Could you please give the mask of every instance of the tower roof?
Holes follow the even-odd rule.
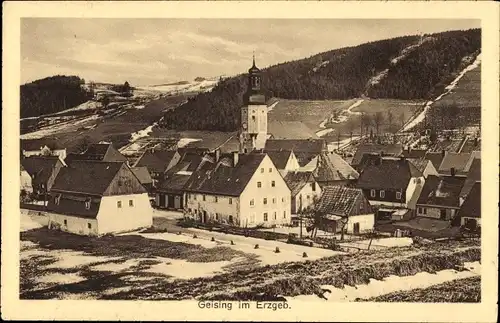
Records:
[[[255,55],[253,55],[253,63],[252,67],[248,70],[250,74],[251,73],[255,73],[260,72],[260,70],[257,66],[256,68],[255,59]]]

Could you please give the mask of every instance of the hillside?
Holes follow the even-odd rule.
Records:
[[[65,76],[58,75],[38,80],[27,84],[21,85],[20,90],[20,112],[21,118],[31,117],[35,117],[46,114],[58,112],[73,107],[75,107],[87,101],[92,95],[82,86],[86,81],[76,76]]]
[[[280,64],[263,69],[263,85],[268,91],[267,95],[286,99],[307,100],[344,100],[364,96],[376,98],[425,100],[442,91],[471,58],[479,53],[481,45],[481,34],[479,28],[465,31],[454,31],[422,36],[407,36],[368,43],[353,47],[338,49],[318,54],[308,58]],[[242,74],[222,81],[210,92],[200,94],[190,99],[178,109],[172,110],[166,113],[162,123],[163,127],[181,130],[187,129],[232,131],[236,130],[240,122],[239,110],[243,103],[243,94],[246,90],[246,76]]]

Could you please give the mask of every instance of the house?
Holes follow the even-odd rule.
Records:
[[[146,190],[125,162],[106,162],[86,160],[76,160],[67,166],[61,169],[50,191],[50,199],[48,204],[49,214],[49,228],[54,228],[73,233],[87,235],[98,235],[136,230],[136,229],[152,226],[153,211]]]
[[[378,154],[382,156],[386,156],[395,157],[400,156],[403,151],[403,146],[399,144],[384,144],[386,145],[378,144],[360,144],[357,148],[352,160],[351,161],[351,166],[359,172],[360,171],[357,167],[359,166],[364,154]]]
[[[377,208],[377,218],[381,219],[388,217],[394,220],[402,220],[413,216],[418,198],[425,181],[423,174],[410,162],[403,157],[397,158],[392,158],[387,157],[380,158],[373,164],[366,166],[360,175],[357,182],[356,187],[361,189],[370,202],[371,205]]]
[[[33,156],[21,158],[21,163],[22,167],[31,178],[31,183],[32,187],[31,190],[37,199],[41,199],[46,201],[46,196],[50,190],[57,176],[61,169],[67,165],[63,162],[60,156],[43,156],[31,155]]]
[[[283,151],[271,151],[267,153],[269,157],[278,170],[283,171],[297,171],[300,167],[297,159],[293,151],[281,150]]]
[[[212,164],[207,163],[194,172],[185,185],[187,213],[195,219],[203,223],[214,222],[224,223],[241,227],[253,227],[260,225],[267,227],[274,225],[289,224],[291,220],[291,192],[288,186],[267,154],[256,152],[244,154],[234,152],[230,158],[223,158]]]
[[[159,184],[156,190],[156,207],[178,210],[183,210],[186,204],[184,187],[194,171],[196,171],[202,163],[213,164],[215,160],[208,154],[204,157],[200,156],[195,153],[186,152],[178,163],[165,173],[163,179]]]
[[[329,232],[340,233],[343,228],[345,233],[356,234],[372,231],[375,223],[375,216],[369,202],[363,193],[361,189],[351,188],[340,186],[329,186],[324,188],[320,199],[317,206],[317,210],[324,214],[321,225],[321,230]]]
[[[445,176],[441,177],[430,175],[426,180],[417,203],[417,216],[422,217],[426,217],[444,220],[452,220],[460,208],[460,193],[465,182],[465,178],[457,176]]]
[[[83,153],[72,153],[68,154],[67,159],[67,163],[70,163],[75,160],[91,160],[109,162],[128,162],[127,158],[123,155],[110,143],[100,143],[96,144],[90,144],[87,148]]]
[[[441,175],[449,175],[466,176],[468,171],[466,167],[472,155],[469,153],[462,153],[446,152],[444,157],[442,160],[437,172]]]
[[[460,224],[463,226],[468,225],[468,222],[474,222],[477,226],[481,226],[481,182],[475,182],[470,191],[462,205],[457,215],[460,219]]]
[[[153,187],[156,187],[158,183],[162,178],[163,174],[177,164],[181,157],[178,151],[174,150],[161,150],[149,149],[144,152],[138,159],[132,167],[147,167],[148,170],[153,180]]]
[[[460,197],[462,201],[466,198],[469,193],[476,182],[480,182],[481,180],[481,160],[479,159],[474,159],[470,167],[463,187],[460,193]]]
[[[316,168],[313,172],[314,177],[320,186],[340,186],[353,185],[359,176],[359,173],[340,156],[333,152],[324,152],[319,155]]]
[[[312,205],[315,201],[321,194],[321,188],[316,181],[312,173],[310,172],[287,172],[284,179],[291,191],[291,213],[294,214],[300,213],[302,210],[307,208]]]
[[[21,163],[20,168],[20,180],[21,192],[24,191],[24,192],[29,194],[33,193],[32,178],[31,176],[26,170]]]
[[[142,166],[144,167],[131,167],[131,169],[134,174],[139,180],[141,184],[145,187],[149,194],[150,193],[152,192],[152,179],[147,168],[147,167]]]
[[[438,176],[438,172],[431,161],[427,159],[423,158],[416,158],[414,159],[412,158],[408,160],[423,174],[424,178],[426,178],[430,175]]]
[[[42,139],[31,139],[21,140],[21,147],[22,155],[26,157],[33,156],[60,156],[62,160],[65,160],[67,153],[66,149],[58,143],[57,139],[40,138]]]
[[[327,151],[326,141],[323,139],[267,139],[264,149],[265,153],[280,151],[293,151],[298,162],[303,171],[313,170],[316,166],[316,162],[315,158],[323,152]],[[312,162],[312,168],[306,166]]]

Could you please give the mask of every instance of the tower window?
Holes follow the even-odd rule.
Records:
[[[252,121],[255,121],[256,119],[256,117],[254,116],[252,116]]]

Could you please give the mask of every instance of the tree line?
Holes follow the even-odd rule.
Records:
[[[433,94],[442,90],[449,83],[464,64],[463,58],[477,53],[480,49],[480,29],[473,29],[464,31],[453,31],[424,36],[433,39],[423,43],[394,66],[390,66],[391,59],[400,56],[403,49],[420,43],[421,36],[408,36],[367,43],[358,46],[338,49],[322,53],[300,60],[278,64],[262,70],[263,85],[267,90],[267,95],[287,99],[321,100],[326,99],[349,99],[361,96],[367,91],[369,96],[382,98],[405,99],[429,99]],[[240,122],[240,109],[243,104],[243,96],[247,87],[247,77],[243,74],[221,81],[211,92],[199,94],[177,109],[168,111],[162,122],[163,127],[178,129],[233,131],[238,129]],[[367,85],[370,79],[389,67],[388,76],[367,90]]]

